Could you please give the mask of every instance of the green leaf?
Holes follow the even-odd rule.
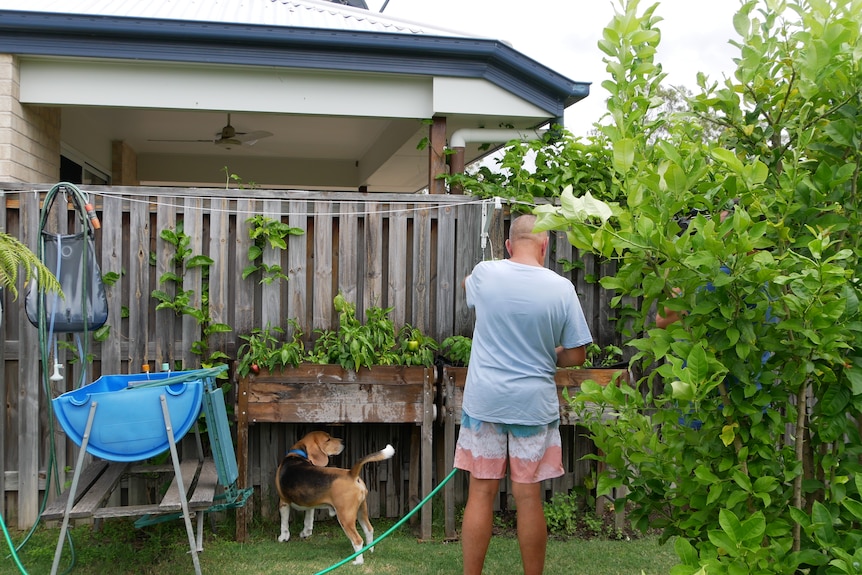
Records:
[[[710,530],[708,533],[708,537],[711,543],[731,557],[735,557],[739,556],[736,543],[728,534],[717,530]]]
[[[704,382],[708,380],[710,375],[709,362],[707,358],[705,350],[700,346],[694,346],[686,359],[687,367],[691,374],[692,381],[699,382]]]
[[[634,162],[635,148],[635,143],[633,139],[625,138],[614,142],[613,149],[613,166],[618,173],[624,174],[630,170]]]
[[[672,393],[673,399],[681,401],[692,401],[694,398],[694,386],[687,382],[676,380],[671,383]]]
[[[585,192],[582,197],[576,197],[573,192],[572,186],[567,186],[562,192],[560,197],[561,201],[561,210],[564,217],[570,222],[583,222],[593,218],[599,218],[603,223],[611,217],[612,213],[610,206],[603,202],[595,199],[589,192]]]
[[[766,531],[766,521],[762,512],[758,511],[741,523],[739,535],[741,541],[748,542],[750,546],[759,546],[763,538]]]
[[[756,160],[744,169],[746,181],[749,187],[753,187],[766,181],[769,174],[768,167],[762,161]]]
[[[287,246],[286,242],[283,238],[279,237],[269,237],[269,242],[272,247],[277,249],[286,250]]]
[[[175,273],[171,272],[165,272],[159,279],[159,284],[163,284],[169,281],[172,281],[176,283],[181,283],[182,279],[180,276]]]
[[[150,293],[152,298],[162,302],[168,302],[173,299],[165,292],[161,290],[154,290]]]
[[[835,543],[835,535],[833,525],[833,518],[827,507],[818,501],[815,501],[812,510],[812,524],[814,528],[814,534],[818,542],[822,545],[831,545]]]
[[[862,502],[861,502],[854,499],[846,498],[841,501],[842,506],[848,510],[857,520],[862,520]]]
[[[790,517],[794,522],[799,524],[804,530],[810,525],[810,519],[808,515],[803,511],[795,507],[790,507]]]
[[[726,425],[722,427],[722,431],[720,437],[725,446],[731,445],[734,441],[735,437],[735,430],[739,424],[735,423],[734,424]]]
[[[736,32],[740,37],[746,38],[752,25],[752,22],[747,13],[743,11],[739,11],[734,14],[733,21],[733,25]]]
[[[688,178],[684,170],[675,163],[669,163],[663,174],[662,181],[664,182],[666,191],[676,197],[681,196],[688,188]]]
[[[610,477],[606,474],[601,474],[597,482],[596,493],[596,497],[609,494],[616,488],[622,486],[622,477]]]
[[[715,505],[715,504],[721,496],[724,490],[722,483],[714,483],[709,486],[709,493],[707,499],[707,505]]]
[[[257,271],[259,269],[258,266],[252,265],[245,268],[244,268],[241,275],[242,279],[246,279],[251,275]]]
[[[208,334],[217,333],[229,333],[233,331],[233,329],[230,325],[222,323],[213,323],[208,326],[207,331]]]
[[[682,563],[691,566],[698,566],[698,554],[696,549],[691,544],[691,543],[682,537],[677,537],[674,542],[674,549]]]
[[[742,526],[737,516],[731,511],[727,509],[721,509],[719,512],[719,524],[724,532],[726,533],[735,544],[744,540]]]
[[[819,401],[819,406],[825,416],[833,416],[844,413],[850,401],[850,390],[844,386],[836,385],[829,385],[823,393],[822,397]]]
[[[715,475],[712,471],[708,469],[705,465],[701,464],[695,470],[695,476],[703,482],[710,484],[717,483],[720,481],[719,477]]]
[[[720,162],[726,165],[729,169],[738,174],[743,173],[743,165],[742,163],[733,151],[722,148],[716,148],[710,151],[713,157]]]
[[[211,266],[215,261],[207,256],[201,255],[196,255],[189,259],[186,264],[186,268],[204,267]]]
[[[94,332],[93,333],[93,337],[95,341],[99,342],[103,342],[107,340],[110,334],[111,329],[109,324],[105,324]]]
[[[170,229],[163,229],[159,235],[160,238],[174,246],[179,246],[179,241],[177,233]]]

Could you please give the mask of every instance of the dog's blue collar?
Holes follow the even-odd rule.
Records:
[[[308,459],[308,456],[306,452],[302,450],[298,449],[292,449],[287,452],[286,456],[295,455],[293,454],[298,455],[304,459]]]

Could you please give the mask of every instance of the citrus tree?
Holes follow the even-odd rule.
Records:
[[[644,375],[636,385],[616,384],[605,387],[587,383],[573,400],[608,466],[597,485],[600,496],[626,486],[629,494],[616,500],[618,507],[628,506],[636,526],[663,528],[666,539],[672,537],[681,562],[672,573],[862,573],[862,459],[862,326],[859,311],[862,210],[858,189],[862,164],[862,2],[855,0],[744,0],[734,20],[739,51],[734,75],[719,82],[699,77],[699,90],[690,100],[691,117],[669,116],[658,110],[664,73],[654,57],[661,38],[656,4],[641,11],[638,0],[623,1],[600,42],[610,78],[601,84],[610,92],[606,122],[585,143],[556,145],[573,156],[555,162],[575,169],[555,180],[564,192],[556,206],[537,207],[540,228],[565,230],[573,246],[617,262],[616,274],[601,279],[602,286],[615,292],[614,306],[637,299],[629,342]],[[591,183],[600,184],[594,195],[608,202],[614,215],[606,220],[592,218],[583,201]],[[655,327],[655,310],[678,312],[680,320],[661,330]],[[607,171],[578,179],[574,174],[590,164]],[[704,137],[704,121],[719,131],[718,139]]]

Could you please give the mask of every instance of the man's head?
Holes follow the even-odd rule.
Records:
[[[526,214],[518,217],[512,221],[509,232],[509,237],[506,243],[507,249],[512,257],[516,258],[520,256],[533,257],[541,264],[543,263],[549,240],[547,231],[532,233],[536,223],[536,216],[530,214]]]

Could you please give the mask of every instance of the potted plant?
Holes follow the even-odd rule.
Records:
[[[286,367],[295,367],[307,359],[304,344],[302,340],[303,333],[297,321],[290,318],[289,323],[293,328],[293,333],[291,341],[282,343],[277,336],[285,334],[282,328],[268,326],[264,329],[254,329],[250,334],[238,336],[245,342],[239,347],[238,354],[237,372],[242,378],[251,373],[257,375],[263,369],[273,372],[277,370],[282,370]]]
[[[434,363],[434,356],[438,347],[436,341],[407,323],[397,331],[389,315],[394,308],[369,307],[365,313],[366,319],[363,324],[357,317],[355,305],[339,294],[334,299],[334,308],[339,314],[339,325],[337,329],[318,330],[318,336],[312,349],[307,356],[307,361],[321,365],[338,365],[347,370],[358,371],[363,368],[371,369],[377,366],[416,366],[431,368]]]

